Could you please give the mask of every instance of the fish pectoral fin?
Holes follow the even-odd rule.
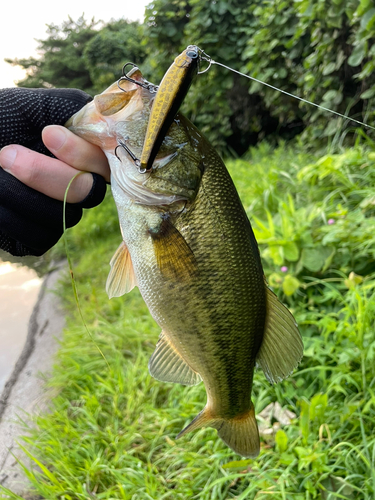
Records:
[[[185,385],[197,385],[201,380],[201,376],[190,367],[171,343],[163,331],[160,335],[156,348],[149,361],[148,367],[151,375],[156,379],[165,382],[179,383]]]
[[[110,116],[114,114],[124,108],[129,102],[132,97],[136,91],[136,89],[125,91],[118,90],[117,92],[104,93],[94,96],[94,101],[97,111],[104,116]]]
[[[270,290],[266,283],[267,309],[267,313],[265,329],[263,340],[256,359],[257,364],[263,371],[267,379],[272,383],[276,383],[286,378],[297,367],[303,356],[303,345],[300,333],[294,318],[288,309],[280,302],[275,294]]]
[[[124,242],[122,242],[116,251],[110,262],[111,269],[108,276],[106,284],[106,290],[110,299],[113,297],[119,297],[131,291],[137,284],[136,278],[129,251]]]
[[[211,412],[207,406],[197,416],[193,421],[178,434],[177,439],[187,433],[203,427],[212,427],[216,429],[220,438],[235,452],[244,457],[249,457],[254,458],[259,455],[260,445],[259,433],[252,402],[250,409],[241,415],[229,419],[217,417]]]
[[[149,232],[151,236],[158,266],[162,274],[167,278],[179,281],[189,281],[197,272],[197,263],[194,255],[188,244],[182,235],[174,226],[168,217],[164,217],[161,223],[157,230],[150,229]]]

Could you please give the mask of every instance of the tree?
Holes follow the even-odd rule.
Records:
[[[6,60],[12,64],[20,65],[28,71],[28,76],[17,85],[27,87],[62,87],[79,88],[93,95],[103,90],[121,76],[122,67],[128,60],[140,65],[145,57],[145,50],[142,45],[142,28],[138,22],[129,22],[125,20],[113,21],[97,29],[99,24],[93,19],[88,22],[81,16],[76,22],[70,18],[60,26],[54,25],[49,25],[46,40],[39,40],[39,51],[42,56],[38,59],[33,58],[18,60]]]
[[[90,93],[93,91],[93,83],[85,63],[83,55],[84,50],[87,44],[98,32],[94,29],[98,23],[92,19],[89,23],[82,16],[75,22],[70,18],[60,26],[54,24],[48,25],[46,40],[38,40],[39,44],[38,50],[42,56],[38,59],[34,58],[24,59],[6,60],[11,64],[20,66],[27,70],[28,76],[23,80],[17,83],[19,86],[35,88],[36,87],[57,87],[78,88]]]
[[[181,51],[189,44],[197,44],[216,60],[289,92],[360,120],[372,122],[375,114],[375,8],[372,0],[256,0],[249,2],[242,0],[155,0],[147,10],[145,35],[157,45],[153,58],[153,67],[161,73],[165,70],[166,61],[172,61],[177,51]],[[192,87],[185,102],[185,109],[216,146],[233,148],[239,155],[262,137],[290,138],[302,132],[310,144],[315,140],[326,140],[340,133],[343,138],[354,125],[295,100],[267,87],[234,75],[223,69],[213,66],[208,73],[200,76]],[[172,22],[173,16],[177,16],[177,31]]]
[[[141,67],[146,57],[146,49],[143,42],[143,27],[137,22],[130,22],[122,19],[108,24],[95,35],[87,44],[84,50],[84,56],[85,64],[89,71],[92,82],[96,91],[100,92],[122,76],[122,67],[127,62],[132,62]]]
[[[196,44],[215,60],[291,93],[362,121],[373,124],[375,115],[375,8],[372,0],[206,0],[155,0],[146,8],[146,18],[143,26],[123,19],[99,26],[94,20],[87,22],[81,16],[76,23],[70,19],[61,26],[49,25],[47,39],[40,42],[41,58],[10,61],[28,69],[28,77],[19,84],[33,87],[37,86],[78,87],[90,93],[98,93],[121,76],[121,68],[128,60],[138,65],[148,80],[158,84],[175,57],[190,44]],[[197,77],[181,108],[222,152],[232,151],[240,155],[252,145],[265,137],[269,140],[290,139],[301,133],[306,145],[334,139],[351,142],[357,126],[253,81],[213,64],[209,71]],[[373,137],[374,133],[366,129],[367,133]]]

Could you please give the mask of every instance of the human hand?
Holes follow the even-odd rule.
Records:
[[[63,231],[62,222],[63,199],[67,185],[78,171],[94,172],[80,175],[73,182],[68,193],[66,212],[67,228],[77,224],[82,215],[82,208],[90,208],[100,203],[104,196],[106,187],[104,179],[109,180],[109,169],[106,158],[100,149],[76,136],[63,127],[49,124],[54,123],[64,123],[91,98],[82,91],[71,89],[17,89],[0,89],[0,146],[5,146],[0,152],[0,197],[0,247],[14,255],[41,255],[56,243]]]
[[[98,147],[77,136],[61,125],[49,125],[42,130],[42,142],[55,157],[55,159],[20,145],[7,145],[0,152],[0,164],[3,169],[26,185],[56,200],[63,201],[66,189],[72,178],[80,171],[87,172],[80,175],[73,181],[67,194],[67,203],[80,203],[88,196],[93,186],[93,177],[90,172],[95,173],[105,178],[109,182],[110,172],[107,160],[102,150]]]

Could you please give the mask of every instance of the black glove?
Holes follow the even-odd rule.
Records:
[[[16,256],[33,255],[42,255],[58,241],[63,232],[63,202],[51,198],[27,186],[0,168],[0,248]],[[91,100],[90,96],[81,90],[71,89],[37,89],[13,88],[0,90],[0,148],[10,144],[19,144],[43,154],[54,157],[43,144],[41,134],[44,127],[51,124],[64,125],[69,118]],[[103,200],[106,190],[106,183],[103,177],[93,173],[93,186],[87,197],[80,203],[66,205],[66,226],[71,227],[77,224],[82,216],[82,209],[96,206]]]

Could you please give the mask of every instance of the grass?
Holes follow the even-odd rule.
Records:
[[[242,460],[223,444],[213,429],[202,429],[175,442],[175,436],[205,405],[205,392],[202,384],[192,388],[157,382],[147,373],[147,363],[159,335],[159,329],[150,316],[137,290],[121,298],[108,300],[104,290],[109,260],[120,242],[115,209],[109,195],[101,206],[88,212],[82,222],[68,234],[82,311],[94,341],[89,338],[77,312],[68,276],[61,287],[61,296],[69,312],[67,326],[50,386],[55,392],[50,413],[36,417],[37,430],[24,439],[25,450],[35,463],[35,468],[25,470],[39,498],[51,500],[101,499],[154,500],[198,499],[203,500],[294,500],[373,499],[375,495],[375,363],[374,317],[375,313],[375,217],[372,184],[375,179],[375,159],[370,151],[361,146],[317,159],[283,146],[273,151],[265,144],[251,151],[248,159],[227,162],[257,236],[266,273],[274,289],[295,314],[304,338],[305,356],[300,368],[287,380],[272,387],[258,371],[253,389],[257,414],[275,400],[298,416],[285,428],[273,420],[274,434],[262,438],[261,453],[257,459]],[[2,488],[4,498],[21,498]],[[95,345],[100,347],[106,359],[102,358]]]

